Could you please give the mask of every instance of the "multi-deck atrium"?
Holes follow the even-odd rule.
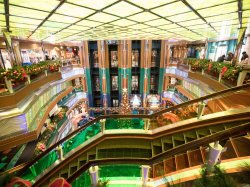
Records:
[[[92,186],[125,187],[139,186],[152,187],[175,186],[200,187],[249,186],[250,156],[250,57],[250,0],[59,0],[0,0],[0,162],[0,186],[59,186],[88,187]]]

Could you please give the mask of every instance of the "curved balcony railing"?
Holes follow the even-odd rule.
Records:
[[[70,151],[74,149],[91,137],[93,137],[101,131],[101,127],[100,120],[105,119],[130,119],[131,124],[129,128],[136,126],[140,129],[146,130],[151,130],[156,133],[161,133],[162,129],[169,130],[174,127],[177,131],[181,131],[182,127],[191,128],[187,124],[191,124],[192,128],[198,127],[202,125],[207,126],[213,124],[220,123],[225,120],[232,121],[241,119],[249,119],[249,110],[247,110],[247,104],[238,111],[234,111],[231,109],[237,109],[238,105],[234,108],[230,108],[230,113],[228,108],[225,109],[226,113],[223,113],[223,111],[216,111],[212,112],[204,109],[204,104],[200,103],[203,101],[207,101],[212,99],[216,99],[216,104],[218,99],[224,99],[227,97],[232,96],[236,94],[243,94],[249,93],[249,89],[250,85],[245,85],[233,88],[202,97],[198,99],[192,100],[160,111],[150,115],[145,114],[137,115],[127,114],[129,115],[111,115],[101,116],[89,122],[83,126],[73,132],[55,144],[50,147],[44,152],[30,162],[17,167],[4,173],[11,173],[19,171],[17,174],[19,175],[31,167],[36,163],[43,163],[43,160],[48,160],[50,157],[50,161],[48,165],[43,168],[45,169],[54,163],[57,159],[54,149],[63,143],[66,144],[72,144],[71,140],[76,136],[81,136],[83,141],[75,143],[68,151],[66,145],[64,149],[65,155]],[[177,111],[186,107],[189,108],[193,108],[194,106],[200,110],[196,114],[194,109],[189,111],[190,115],[183,117],[179,115]],[[116,126],[111,128],[122,129],[127,128],[121,124],[123,123],[115,123]],[[179,121],[172,117],[179,117]],[[202,115],[202,111],[206,110],[205,111],[204,115]],[[171,124],[175,124],[175,126],[171,126]]]
[[[212,142],[216,141],[220,141],[227,140],[232,137],[236,137],[246,135],[248,131],[245,129],[249,129],[250,123],[246,123],[236,127],[230,128],[226,130],[192,141],[168,150],[162,153],[156,155],[149,158],[138,158],[133,157],[129,158],[128,157],[112,158],[104,159],[106,158],[97,159],[88,161],[71,175],[68,180],[72,182],[91,166],[96,165],[104,165],[113,163],[118,164],[131,164],[150,165],[154,165],[160,163],[164,160],[168,159],[178,154],[182,154],[187,151],[196,149],[201,146],[206,145]],[[65,159],[50,170],[45,170],[42,175],[38,176],[37,180],[35,181],[34,185],[37,186],[43,185],[48,182],[48,179],[58,176],[58,172],[65,167],[69,168],[70,163],[75,161],[85,150],[85,146],[79,150],[74,152],[73,154],[68,157],[64,158]],[[124,138],[120,135],[115,135],[115,138]],[[94,143],[95,145],[100,143],[101,139],[100,141]],[[144,135],[145,138],[148,138],[148,135]],[[114,136],[110,134],[106,137]],[[155,178],[158,175],[154,175]],[[26,177],[23,178],[27,179]]]
[[[29,80],[30,81],[17,81],[14,83],[8,80],[4,81],[4,79],[3,78],[0,82],[0,108],[9,107],[13,107],[15,106],[28,96],[34,91],[40,88],[46,84],[49,83],[57,81],[61,79],[68,79],[83,75],[85,70],[78,65],[70,65],[72,66],[63,67],[61,68],[61,72],[53,72],[47,73],[47,71],[33,77],[31,76]],[[1,89],[1,84],[3,87],[3,89]],[[4,84],[8,84],[7,86]]]

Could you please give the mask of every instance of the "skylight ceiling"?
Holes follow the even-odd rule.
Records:
[[[13,0],[9,0],[9,16],[5,14],[4,2],[0,0],[0,25],[1,29],[7,29],[7,24],[13,36],[22,38],[57,42],[59,41],[80,40],[123,39],[172,39],[193,41],[219,37],[222,31],[226,27],[231,30],[231,34],[235,35],[240,24],[238,13],[242,11],[242,19],[241,23],[242,27],[246,27],[249,21],[250,13],[250,0],[242,0],[243,5],[240,10],[238,6],[238,0],[93,0]],[[6,20],[9,20],[8,24]]]

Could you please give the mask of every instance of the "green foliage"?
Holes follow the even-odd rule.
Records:
[[[2,79],[5,77],[10,80],[20,80],[24,79],[26,75],[36,75],[46,70],[48,70],[52,72],[54,72],[58,71],[61,63],[58,61],[42,61],[44,62],[40,62],[37,64],[33,64],[30,66],[23,66],[25,67],[20,66],[16,66],[10,69],[4,70],[6,69],[0,69],[0,79]]]
[[[110,179],[102,179],[104,180],[99,180],[97,186],[98,187],[104,187],[108,186],[109,180]]]
[[[223,170],[217,165],[211,168],[207,165],[206,165],[202,168],[201,173],[201,178],[196,180],[193,185],[193,187],[209,187],[237,187],[237,185],[234,179],[231,177]]]
[[[209,63],[213,64],[212,65],[210,72],[213,74],[220,74],[223,67],[227,67],[227,71],[224,74],[222,78],[223,79],[225,80],[236,81],[240,72],[241,72],[243,68],[240,66],[234,66],[231,64],[224,63],[218,62],[211,62],[210,61],[206,59],[202,59],[188,58],[186,60],[191,67],[193,71],[201,70],[202,69],[208,72],[208,67]]]

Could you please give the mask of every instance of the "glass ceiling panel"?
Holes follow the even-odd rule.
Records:
[[[204,17],[206,17],[219,14],[224,14],[233,12],[238,10],[238,7],[237,2],[232,2],[234,3],[226,4],[210,8],[199,10],[198,13],[199,13]]]
[[[71,26],[67,29],[73,30],[75,30],[82,31],[87,30],[90,28],[88,27],[81,26],[75,25]]]
[[[65,3],[58,9],[57,9],[56,13],[64,14],[65,15],[77,17],[81,17],[82,18],[87,16],[93,13],[94,13],[94,11],[90,9],[85,8],[70,4],[66,3]]]
[[[0,15],[0,21],[5,21],[5,15]]]
[[[59,22],[46,21],[43,25],[43,26],[48,27],[60,28],[64,28],[70,25],[70,24],[63,23]]]
[[[120,26],[127,26],[135,24],[136,22],[125,19],[123,19],[113,22],[112,23],[112,24]]]
[[[143,11],[143,9],[136,7],[126,2],[122,1],[104,10],[104,12],[105,12],[121,16],[121,17],[125,17],[139,12]]]
[[[0,21],[0,26],[5,27],[6,25],[5,21]],[[2,29],[3,29],[3,28],[2,27]]]
[[[209,22],[215,22],[219,21],[230,20],[238,18],[238,13],[232,13],[230,14],[221,15],[217,16],[208,17],[204,18]]]
[[[129,28],[136,29],[143,29],[149,27],[147,25],[141,24],[134,24],[136,25],[129,26]]]
[[[32,8],[46,11],[50,11],[54,9],[60,2],[59,1],[51,0],[9,0],[9,3],[12,4],[28,7]]]
[[[0,13],[5,13],[4,6],[4,4],[0,4]]]
[[[65,16],[57,14],[53,14],[48,20],[53,21],[64,23],[73,23],[80,20],[81,19]]]
[[[82,31],[74,30],[67,29],[66,31],[70,33],[78,33]]]
[[[217,5],[221,5],[226,3],[236,1],[234,0],[187,0],[187,1],[193,8],[198,9],[209,7]]]
[[[187,31],[187,29],[180,27],[176,28],[170,29],[168,30],[172,32],[183,31]]]
[[[157,28],[151,27],[144,30],[148,32],[152,32],[161,31]]]
[[[190,10],[186,5],[179,1],[178,2],[167,5],[157,8],[153,9],[152,11],[155,13],[160,15],[164,17],[169,16],[170,16],[186,12],[189,12]]]
[[[148,9],[159,6],[165,4],[170,3],[176,0],[156,0],[158,1],[154,0],[127,0],[133,3],[146,9]]]
[[[192,12],[188,12],[188,13],[181,14],[169,17],[167,18],[170,20],[174,22],[180,22],[188,20],[198,19],[199,18],[196,14]]]
[[[114,16],[104,13],[99,12],[97,13],[92,16],[88,18],[90,20],[103,22],[105,23],[110,22],[114,20],[119,19],[118,17]]]
[[[154,21],[145,22],[145,24],[152,26],[157,26],[164,25],[172,23],[166,20],[161,18],[162,19],[152,20]]]
[[[157,28],[166,29],[166,30],[179,27],[178,25],[174,24],[170,24],[168,25],[160,26]]]
[[[194,20],[182,22],[178,23],[183,26],[188,26],[195,25],[204,24],[204,21],[200,19],[196,19],[198,20]]]
[[[43,30],[48,31],[53,33],[60,30],[62,28],[50,27],[45,27],[43,26],[39,28],[39,30]]]
[[[43,20],[46,16],[48,16],[49,13],[47,12],[38,11],[25,8],[18,7],[14,6],[9,6],[10,10],[9,11],[11,15],[22,16],[28,17],[30,18],[39,19]]]
[[[248,11],[243,11],[242,15],[243,13],[243,17],[245,17],[249,18],[250,16],[250,10],[246,10]]]
[[[189,29],[206,29],[211,27],[206,24],[200,24],[202,25],[196,25],[186,27]]]
[[[83,20],[77,23],[76,24],[76,25],[87,26],[91,27],[95,27],[102,24],[104,23],[101,23],[88,20]]]
[[[24,18],[14,16],[10,16],[10,22],[14,22],[19,23],[28,24],[39,25],[41,22],[41,20],[34,19]]]
[[[24,29],[17,28],[13,29],[10,30],[12,30],[11,35],[14,36],[25,37],[29,35],[30,33],[31,35],[31,31],[27,29]]]
[[[36,25],[32,25],[19,23],[14,23],[10,22],[10,27],[24,28],[28,28],[32,30],[34,30],[37,26]]]
[[[51,35],[51,32],[50,32],[46,30],[43,30],[39,29],[31,36],[35,39],[40,40],[45,38]]]
[[[92,8],[93,9],[99,10],[117,1],[118,0],[93,0],[95,1],[91,0],[68,0],[68,2],[69,2],[83,6]]]
[[[243,10],[250,9],[250,1],[248,0],[243,0],[243,7],[242,8]]]
[[[211,23],[211,25],[215,27],[220,26],[231,26],[233,24],[239,24],[239,23],[238,19],[233,20],[226,21]]]
[[[154,19],[158,19],[159,17],[151,13],[147,12],[142,12],[144,13],[140,13],[129,17],[127,18],[135,21],[142,22],[149,21]]]

